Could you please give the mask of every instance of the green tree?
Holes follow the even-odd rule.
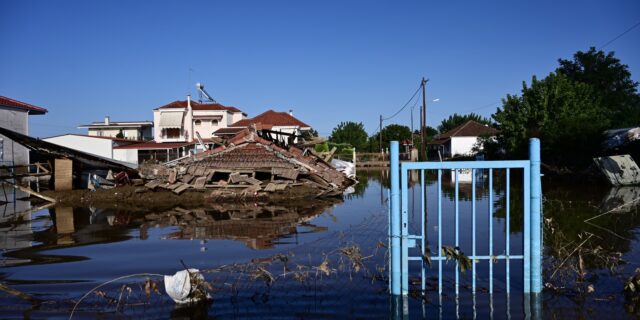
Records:
[[[627,65],[621,63],[619,59],[615,58],[613,52],[605,53],[592,47],[586,52],[578,51],[574,55],[572,60],[559,59],[560,66],[556,71],[566,76],[573,81],[584,83],[592,87],[594,95],[599,99],[603,107],[609,110],[613,126],[620,127],[637,126],[640,122],[640,97],[637,92],[638,82],[633,81]]]
[[[528,141],[529,137],[537,137],[541,139],[543,161],[548,164],[573,167],[580,167],[590,163],[591,158],[599,151],[602,131],[610,125],[610,120],[605,109],[601,107],[599,98],[593,93],[593,88],[586,84],[573,81],[563,74],[552,73],[543,80],[538,80],[534,76],[529,88],[524,81],[521,96],[509,95],[503,100],[503,104],[493,116],[499,128],[498,143],[512,156],[526,158]]]
[[[310,140],[314,138],[319,136],[318,131],[312,128],[311,129],[302,133],[302,137],[306,140]]]
[[[394,141],[411,140],[411,130],[407,126],[395,124],[392,124],[387,126],[382,129],[382,148],[388,148],[390,144],[389,141]],[[369,138],[369,150],[375,152],[380,150],[380,131]]]
[[[121,138],[122,140],[124,137],[124,135],[122,130],[120,130],[116,135],[115,137],[117,138]]]
[[[465,123],[470,120],[473,120],[482,124],[493,125],[493,123],[490,118],[486,118],[474,113],[472,113],[461,115],[455,113],[447,118],[448,119],[443,119],[438,127],[438,132],[443,133]]]
[[[361,150],[367,147],[367,138],[368,136],[364,128],[364,125],[360,122],[358,123],[350,121],[342,122],[335,127],[332,132],[329,138],[329,141],[335,143],[347,143],[354,147],[358,150]]]

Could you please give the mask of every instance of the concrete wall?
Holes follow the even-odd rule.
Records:
[[[229,126],[237,122],[246,118],[243,114],[242,112],[239,112],[235,113],[229,114],[228,120],[229,118],[228,124]]]
[[[108,139],[100,138],[96,138],[88,136],[66,135],[54,137],[42,139],[45,141],[70,148],[76,150],[100,156],[108,158],[113,158],[113,141]]]
[[[113,152],[113,159],[126,162],[138,164],[138,150],[136,149],[114,149]]]
[[[146,133],[147,140],[152,138],[152,128],[145,128],[144,134],[141,129],[135,128],[119,128],[88,128],[88,136],[115,137],[122,131],[123,135],[125,139],[136,140],[143,140],[143,135]]]
[[[474,154],[473,150],[472,150],[475,145],[480,139],[477,137],[451,137],[451,156],[462,155],[470,155]]]
[[[28,113],[25,111],[21,111],[10,108],[0,107],[0,127],[2,127],[23,134],[28,135]],[[1,161],[14,161],[14,165],[25,165],[29,164],[29,154],[28,149],[1,135],[0,134],[0,139],[3,139],[2,148],[2,154]]]
[[[211,138],[213,136],[213,132],[219,129],[228,127],[228,123],[231,119],[230,115],[225,111],[213,111],[193,111],[194,118],[197,118],[199,116],[214,116],[223,117],[214,124],[213,124],[211,120],[201,120],[199,125],[196,124],[198,119],[193,120],[194,122],[193,127],[195,132],[199,132],[202,138],[205,139]]]

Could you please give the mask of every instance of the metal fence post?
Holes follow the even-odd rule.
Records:
[[[401,289],[401,223],[400,200],[399,151],[399,145],[398,141],[391,141],[390,168],[391,192],[391,196],[390,200],[391,204],[391,208],[390,212],[391,216],[391,264],[390,268],[391,272],[391,293],[394,295],[401,295]]]
[[[531,292],[535,294],[542,292],[542,267],[541,263],[542,249],[542,242],[541,195],[541,184],[540,165],[541,161],[540,154],[540,140],[536,138],[531,138],[529,147],[531,184],[530,195],[531,221],[530,225],[531,229],[530,236],[531,234]]]

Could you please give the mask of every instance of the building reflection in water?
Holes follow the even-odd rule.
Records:
[[[178,230],[164,235],[162,239],[236,240],[253,249],[264,249],[271,248],[285,239],[295,237],[301,233],[314,233],[327,231],[327,227],[317,226],[309,222],[343,200],[336,199],[310,201],[296,206],[287,206],[244,204],[213,204],[205,208],[189,209],[176,208],[158,213],[145,213],[126,211],[113,209],[58,207],[37,211],[37,217],[28,210],[32,207],[28,201],[6,204],[2,206],[12,206],[7,214],[0,219],[0,250],[4,250],[0,262],[0,266],[21,265],[74,261],[85,258],[56,255],[42,253],[47,250],[79,246],[126,241],[133,238],[132,231],[139,230],[141,240],[148,239],[148,229],[153,228],[178,227]],[[15,212],[14,206],[18,206],[19,212]],[[37,226],[33,222],[38,221]]]

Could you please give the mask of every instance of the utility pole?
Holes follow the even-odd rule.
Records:
[[[383,154],[382,143],[382,125],[383,119],[382,115],[380,115],[379,122],[379,146],[381,154]]]
[[[421,125],[420,123],[421,131],[421,147],[420,145],[421,158],[422,162],[427,160],[426,141],[426,84],[428,80],[423,77],[421,82],[422,90],[422,99],[423,101],[421,113]]]

